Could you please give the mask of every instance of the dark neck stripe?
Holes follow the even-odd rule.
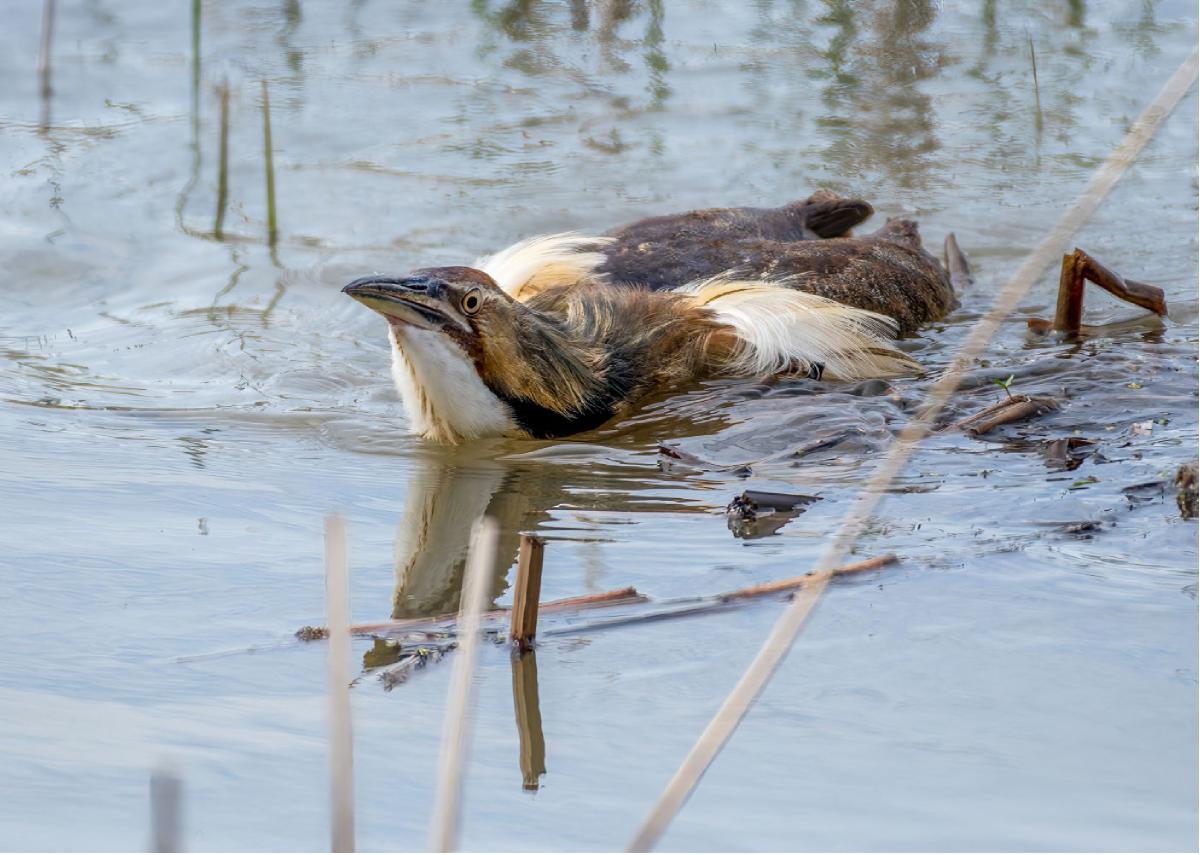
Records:
[[[597,427],[613,416],[613,410],[610,405],[594,403],[586,410],[578,414],[566,415],[542,406],[525,398],[507,396],[493,388],[494,393],[511,408],[514,417],[520,428],[535,438],[543,439],[559,437],[581,432]]]

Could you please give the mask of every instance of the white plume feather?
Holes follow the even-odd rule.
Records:
[[[841,380],[866,379],[920,373],[920,365],[895,347],[893,341],[897,327],[892,318],[788,287],[788,280],[743,280],[727,274],[694,282],[675,289],[711,311],[718,321],[733,328],[739,343],[725,369],[728,373],[741,375],[793,373],[810,374]]]
[[[548,286],[573,284],[584,278],[596,276],[594,270],[604,263],[605,257],[597,248],[613,241],[613,238],[591,236],[573,232],[537,236],[517,243],[490,256],[480,258],[473,266],[489,275],[507,294],[522,302]]]

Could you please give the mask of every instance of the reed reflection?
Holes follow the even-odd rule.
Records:
[[[52,49],[56,10],[55,0],[43,0],[43,8],[41,38],[38,59],[39,92],[41,107],[39,123],[39,132],[44,135],[48,134],[51,123],[51,102],[53,93],[52,80]]]
[[[540,708],[536,652],[532,650],[522,654],[514,654],[512,658],[512,682],[514,709],[519,741],[519,762],[522,778],[522,788],[534,792],[540,788],[540,777],[546,773],[546,750]]]

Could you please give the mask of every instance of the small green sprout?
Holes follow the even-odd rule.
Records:
[[[999,387],[1011,398],[1012,394],[1010,388],[1016,375],[1010,374],[1007,379],[1002,381],[998,379],[993,381]]]

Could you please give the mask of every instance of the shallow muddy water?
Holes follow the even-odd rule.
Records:
[[[959,310],[904,346],[936,374],[1010,274],[1066,208],[1197,40],[1194,3],[637,3],[204,3],[197,18],[188,4],[59,0],[45,99],[36,73],[42,4],[12,7],[0,35],[0,253],[5,261],[0,298],[0,563],[9,592],[0,603],[0,842],[6,848],[141,849],[149,838],[149,772],[170,763],[184,780],[184,843],[191,849],[324,849],[329,833],[324,645],[289,641],[298,626],[323,623],[322,518],[338,510],[348,519],[355,621],[433,614],[456,607],[465,530],[488,509],[508,534],[493,601],[507,605],[514,533],[534,530],[547,537],[545,599],[633,586],[655,598],[714,593],[805,572],[929,381],[841,385],[808,381],[706,384],[571,442],[489,442],[447,451],[409,438],[390,378],[383,323],[337,291],[359,274],[462,262],[531,234],[568,229],[601,231],[645,215],[713,205],[787,203],[823,186],[869,198],[883,216],[916,216],[930,248],[954,230],[977,275]],[[1076,241],[1119,271],[1165,289],[1172,310],[1162,325],[1102,294],[1089,296],[1087,323],[1130,322],[1079,345],[1031,336],[1025,318],[1052,314],[1057,272],[1048,271],[999,334],[952,410],[966,415],[1005,394],[990,381],[1014,375],[1012,391],[1058,396],[1058,413],[977,439],[951,432],[928,439],[874,518],[859,555],[900,554],[899,566],[832,584],[788,659],[667,834],[662,848],[812,850],[1193,849],[1197,833],[1197,524],[1180,519],[1170,484],[1177,466],[1197,456],[1197,96],[1193,89]],[[762,602],[704,617],[544,639],[535,657],[546,771],[536,791],[523,789],[513,691],[511,657],[496,646],[483,650],[462,839],[466,849],[620,849],[761,643],[783,606]],[[357,829],[361,849],[424,847],[450,664],[443,661],[389,692],[369,673],[352,690]],[[821,499],[770,536],[735,538],[722,511],[745,488],[818,494]],[[261,80],[269,84],[279,240],[268,248]],[[217,238],[222,84],[229,83],[226,212]],[[704,462],[681,465],[658,454],[663,441]]]

